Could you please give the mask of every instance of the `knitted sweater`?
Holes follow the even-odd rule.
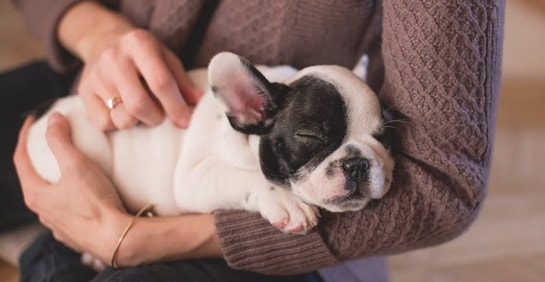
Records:
[[[227,50],[243,55],[256,64],[288,64],[298,67],[320,64],[336,64],[352,68],[363,52],[371,56],[370,84],[377,92],[382,103],[396,122],[398,138],[395,178],[391,189],[383,199],[372,202],[362,211],[338,214],[323,212],[319,226],[305,236],[285,234],[278,231],[257,214],[239,211],[217,211],[215,215],[217,228],[225,258],[231,267],[272,274],[287,274],[304,272],[338,264],[351,259],[397,253],[438,244],[454,238],[466,230],[476,217],[485,197],[494,132],[500,80],[504,10],[504,0],[476,1],[461,1],[391,0],[386,2],[367,0],[298,0],[253,1],[233,0],[217,1],[210,14],[210,1],[182,0],[121,0],[106,1],[110,8],[119,10],[138,26],[148,29],[181,56],[187,68],[204,66],[216,52]],[[61,15],[77,0],[15,0],[31,31],[44,43],[52,65],[60,71],[68,71],[78,62],[59,45],[54,33]]]

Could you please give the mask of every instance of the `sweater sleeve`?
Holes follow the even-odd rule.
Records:
[[[323,213],[318,228],[303,236],[289,235],[277,231],[256,214],[228,211],[216,212],[216,223],[225,258],[232,267],[270,274],[286,274],[306,272],[350,259],[376,255],[392,254],[443,243],[456,237],[466,230],[476,217],[486,193],[499,89],[505,1],[420,1],[394,0],[383,3],[382,53],[384,60],[384,82],[380,92],[380,99],[398,121],[397,126],[399,155],[397,159],[393,186],[383,199],[372,202],[362,211],[341,214]]]
[[[59,22],[66,11],[75,4],[83,0],[59,0],[53,1],[31,0],[13,0],[16,7],[21,13],[29,31],[41,42],[43,46],[50,64],[54,69],[60,72],[66,72],[76,67],[79,63],[76,57],[72,56],[67,50],[62,47],[57,37],[56,33]]]
[[[32,35],[36,36],[44,48],[49,62],[53,69],[60,72],[67,72],[80,65],[80,61],[63,47],[58,40],[57,33],[58,24],[65,13],[74,5],[85,0],[57,0],[53,1],[33,0],[12,0],[15,6],[21,14],[28,28]],[[110,0],[106,1],[110,6],[114,1]]]

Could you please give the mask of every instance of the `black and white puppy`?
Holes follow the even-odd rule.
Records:
[[[390,188],[394,163],[388,150],[374,136],[384,129],[378,98],[366,84],[350,70],[336,66],[316,66],[297,71],[289,67],[254,67],[247,60],[231,53],[220,53],[213,58],[208,69],[190,72],[192,79],[203,89],[209,89],[194,111],[188,130],[181,130],[167,119],[160,125],[153,127],[138,126],[128,130],[103,132],[93,125],[85,113],[81,100],[76,95],[56,101],[50,111],[33,125],[28,140],[28,151],[38,174],[54,183],[60,176],[60,171],[45,139],[48,114],[59,111],[71,122],[73,142],[101,168],[113,181],[128,209],[133,212],[152,202],[158,215],[174,215],[186,212],[209,212],[219,209],[241,209],[258,212],[275,226],[287,232],[304,232],[317,224],[318,207],[334,212],[361,210],[371,199],[381,198]]]

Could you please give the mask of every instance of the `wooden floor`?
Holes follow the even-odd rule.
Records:
[[[506,79],[503,84],[496,134],[489,194],[481,214],[469,231],[459,238],[449,243],[436,247],[393,256],[389,258],[392,282],[451,282],[465,281],[488,282],[541,282],[545,280],[545,73],[542,80]],[[9,5],[7,0],[0,0],[0,72],[29,59],[42,56],[42,51],[33,40],[24,34],[22,24]],[[0,281],[10,282],[19,280],[17,270],[5,263],[0,262]]]

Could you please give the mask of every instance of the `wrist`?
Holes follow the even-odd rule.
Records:
[[[119,251],[119,249],[125,238],[127,234],[135,223],[138,218],[142,216],[146,216],[150,217],[153,216],[153,206],[152,204],[148,204],[140,209],[127,225],[121,234],[118,239],[111,257],[110,264],[113,269],[117,269],[118,267],[117,258]]]
[[[203,258],[222,257],[222,253],[218,243],[214,221],[214,216],[207,214],[195,214],[191,215],[186,215],[170,217],[138,218],[133,225],[125,237],[119,248],[117,256],[117,265],[121,267],[127,267],[163,261],[170,261],[184,259],[194,259]]]
[[[98,56],[105,49],[125,34],[136,29],[128,20],[119,14],[109,10],[98,3],[91,1],[85,1],[75,5],[69,10],[66,13],[61,20],[57,31],[57,35],[62,45],[71,52],[85,62],[89,62]]]
[[[91,237],[93,242],[90,246],[89,252],[104,262],[108,264],[110,263],[120,237],[123,233],[125,229],[133,219],[133,215],[117,209],[111,209],[104,212],[101,222],[97,228],[101,231],[101,235],[96,237]],[[97,250],[95,255],[92,250]]]

